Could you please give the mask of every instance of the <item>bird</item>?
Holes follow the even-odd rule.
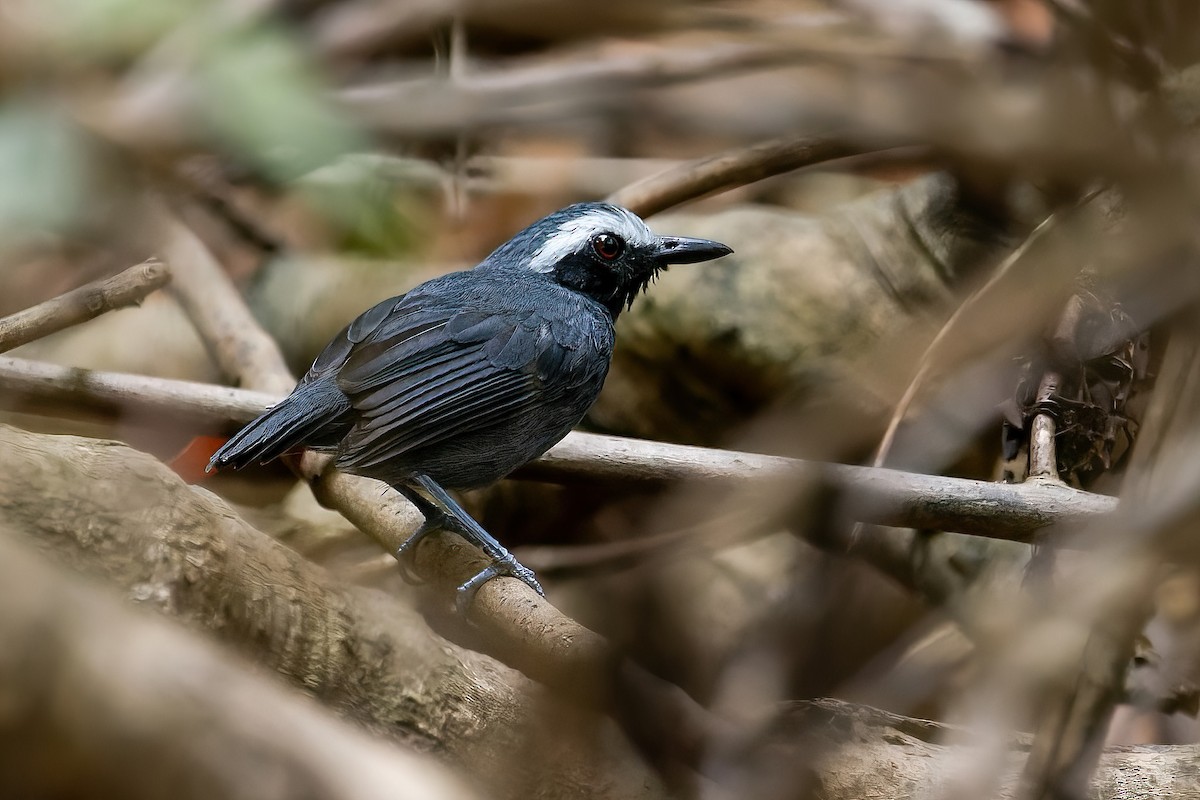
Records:
[[[600,393],[611,364],[617,319],[667,266],[708,261],[734,252],[728,246],[712,240],[657,235],[632,211],[611,203],[587,202],[564,207],[521,230],[472,269],[445,274],[368,308],[329,342],[289,396],[246,425],[213,455],[205,471],[242,468],[302,448],[333,453],[337,470],[380,480],[400,491],[425,518],[394,555],[403,563],[421,539],[435,530],[455,531],[488,555],[490,565],[458,587],[457,604],[464,612],[481,585],[498,576],[516,577],[544,597],[537,578],[460,506],[450,492],[489,485],[546,452],[579,424]]]

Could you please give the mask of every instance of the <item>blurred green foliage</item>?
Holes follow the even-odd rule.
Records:
[[[300,37],[278,21],[232,4],[191,0],[44,0],[21,18],[31,36],[22,66],[0,89],[0,251],[39,236],[68,234],[81,209],[93,203],[113,203],[137,181],[118,187],[100,182],[110,165],[137,179],[154,177],[154,169],[140,174],[139,162],[155,163],[156,153],[139,151],[139,142],[120,142],[116,151],[90,120],[97,106],[110,115],[133,113],[133,122],[117,122],[135,130],[143,113],[174,135],[183,135],[183,149],[217,154],[235,181],[252,181],[274,191],[295,192],[327,222],[332,246],[369,254],[394,255],[411,247],[413,229],[397,201],[398,181],[382,180],[368,169],[339,167],[349,155],[371,152],[371,140],[337,107],[330,86]],[[337,169],[320,180],[305,178],[332,165]],[[104,166],[91,161],[97,158],[110,159]]]
[[[74,221],[86,202],[88,165],[85,147],[74,126],[59,113],[34,99],[21,97],[0,104],[0,249],[16,249],[37,236],[62,232]]]
[[[285,182],[366,144],[361,135],[338,115],[329,100],[327,88],[302,54],[295,41],[275,27],[258,25],[225,30],[212,37],[199,55],[196,76],[201,116],[221,139],[273,179]]]

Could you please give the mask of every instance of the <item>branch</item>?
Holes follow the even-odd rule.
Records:
[[[627,186],[609,195],[608,201],[629,208],[640,216],[647,217],[674,206],[715,192],[749,184],[766,178],[831,160],[873,152],[878,148],[852,145],[844,140],[803,136],[777,139],[745,147],[735,148],[676,166]],[[909,158],[926,156],[924,151],[891,151]]]
[[[333,800],[399,798],[466,798],[472,794],[428,758],[373,740],[298,693],[257,674],[189,631],[131,609],[73,574],[51,567],[5,530],[0,539],[0,669],[8,698],[0,707],[0,794],[12,797],[219,797],[231,800],[265,800],[298,797]]]
[[[1039,529],[1097,518],[1116,509],[1116,498],[1084,492],[1049,482],[1032,481],[1016,485],[917,474],[888,469],[803,461],[795,459],[574,432],[547,453],[515,474],[520,478],[561,482],[657,483],[686,480],[715,481],[790,480],[785,489],[793,492],[795,480],[826,480],[845,492],[846,512],[865,521],[886,525],[947,530],[1000,539],[1027,541]],[[8,403],[22,397],[40,402],[57,401],[103,410],[146,413],[242,424],[281,398],[266,394],[190,382],[78,369],[0,356],[0,386]],[[363,497],[379,502],[379,483],[369,481]]]
[[[484,124],[508,121],[528,122],[538,114],[559,117],[576,113],[580,105],[602,108],[598,101],[606,97],[619,96],[638,88],[661,86],[719,75],[725,77],[744,70],[762,69],[813,58],[789,43],[763,42],[725,42],[699,47],[669,47],[631,55],[599,57],[592,54],[476,73],[460,77],[436,77],[359,86],[340,91],[336,96],[344,108],[364,124],[397,134],[424,135],[451,132]]]
[[[265,665],[376,731],[434,749],[500,796],[510,796],[496,775],[510,775],[512,755],[535,742],[548,757],[522,762],[521,786],[536,785],[546,798],[663,797],[660,786],[606,727],[572,717],[566,728],[548,723],[556,707],[534,687],[484,657],[451,645],[433,634],[412,609],[375,591],[347,587],[285,546],[249,526],[211,493],[188,487],[151,457],[118,444],[61,436],[35,435],[0,426],[0,445],[14,457],[0,460],[0,501],[6,525],[73,566],[103,575],[132,595],[252,653]],[[278,712],[275,699],[281,690],[259,679],[230,674],[196,651],[197,643],[176,633],[139,663],[147,638],[110,623],[102,598],[81,592],[77,578],[41,593],[22,581],[38,581],[37,564],[0,541],[0,637],[0,674],[9,675],[8,664],[47,655],[34,663],[38,680],[52,681],[81,654],[109,653],[120,662],[85,660],[84,666],[95,666],[101,712],[94,724],[120,725],[127,717],[109,711],[134,696],[145,701],[136,708],[169,715],[170,729],[154,729],[132,744],[140,769],[166,761],[160,756],[180,730],[222,730],[228,706],[235,709],[236,733],[265,726],[285,749],[292,732],[311,732],[317,713]],[[749,788],[790,785],[773,780],[799,769],[819,780],[831,800],[873,796],[920,798],[947,780],[975,748],[943,744],[947,727],[829,700],[795,705],[775,727],[770,745],[757,751],[775,761],[739,760],[747,772],[726,777],[746,796],[769,796]],[[1193,798],[1196,745],[1119,749],[1102,755],[1095,797],[1116,800],[1153,776],[1158,798]],[[333,732],[297,766],[302,776],[342,763],[365,779],[378,742],[343,748],[347,734]],[[215,697],[204,696],[207,722],[187,724],[193,696],[184,677],[199,672],[223,688]],[[182,743],[192,753],[213,743],[194,735]],[[34,736],[24,725],[13,744],[29,748]],[[104,734],[96,745],[116,749],[126,740]],[[7,625],[18,614],[30,622],[14,636]],[[243,751],[235,746],[223,756],[235,762]],[[119,781],[139,771],[132,769],[106,777]],[[21,773],[0,769],[0,784]],[[1021,765],[1009,769],[1008,795]],[[250,797],[233,790],[204,796]],[[408,782],[388,787],[399,797]],[[743,774],[759,784],[735,783]]]
[[[523,766],[522,781],[532,781],[549,797],[578,797],[582,786],[593,800],[631,796],[649,800],[660,796],[659,784],[608,723],[576,708],[568,710],[536,685],[486,656],[455,646],[433,632],[413,607],[374,590],[350,586],[249,524],[211,492],[190,487],[154,458],[121,444],[66,436],[38,435],[0,425],[0,512],[3,524],[61,562],[121,587],[129,596],[215,636],[347,716],[392,739],[437,752],[478,782],[509,781],[514,756],[552,730],[554,757]],[[565,730],[546,722],[559,709],[581,723],[579,729]],[[100,626],[106,640],[124,649],[126,643]],[[576,684],[571,699],[591,688]],[[6,646],[0,658],[21,652]]]
[[[137,304],[149,294],[171,281],[171,273],[165,264],[157,261],[149,261],[127,269],[112,277],[90,283],[28,309],[0,319],[0,353],[4,352],[96,317],[109,311]]]
[[[274,393],[286,393],[295,385],[282,356],[274,342],[257,324],[237,291],[207,248],[189,228],[172,215],[166,219],[167,240],[164,249],[176,272],[172,292],[192,321],[214,360],[224,374],[246,387]]]
[[[0,394],[0,402],[12,406],[22,400],[38,402],[37,412],[53,415],[67,415],[68,409],[50,407],[46,403],[80,407],[125,416],[163,417],[225,427],[244,424],[281,399],[281,394],[251,391],[212,384],[155,378],[124,373],[96,371],[0,355],[0,386],[6,390]]]

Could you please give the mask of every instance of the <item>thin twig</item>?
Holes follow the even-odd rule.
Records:
[[[1050,342],[1050,349],[1053,354],[1052,363],[1048,364],[1039,381],[1034,406],[1037,410],[1029,425],[1028,454],[1029,458],[1028,473],[1029,477],[1060,478],[1058,464],[1056,441],[1059,426],[1051,410],[1057,407],[1060,393],[1064,391],[1064,376],[1056,364],[1061,360],[1079,360],[1081,349],[1079,339],[1086,309],[1082,296],[1077,293],[1068,299],[1060,316]]]
[[[992,538],[1026,541],[1039,529],[1107,514],[1116,506],[1113,498],[1037,481],[1014,485],[917,474],[878,468],[810,462],[787,458],[574,432],[542,457],[516,473],[514,477],[561,482],[657,483],[687,480],[729,481],[818,479],[828,481],[846,492],[847,511],[863,520],[887,525],[952,530]],[[204,384],[106,372],[96,372],[0,356],[0,395],[9,404],[22,398],[38,401],[40,411],[53,411],[45,401],[59,401],[84,406],[244,423],[278,400],[278,396]],[[380,502],[380,483],[368,482],[354,501]],[[402,531],[386,533],[388,544]]]
[[[891,450],[900,425],[904,420],[917,396],[926,385],[935,367],[948,368],[943,355],[947,345],[960,335],[967,320],[971,320],[973,314],[981,304],[1006,284],[1006,279],[1015,266],[1021,262],[1037,242],[1055,227],[1056,217],[1050,216],[1035,228],[1021,245],[1006,259],[1001,263],[983,286],[969,296],[954,312],[938,332],[921,356],[917,371],[910,382],[895,409],[872,462],[876,466],[883,466]]]
[[[109,278],[90,283],[35,306],[0,319],[0,353],[94,318],[109,311],[137,304],[153,291],[171,281],[171,272],[163,262],[152,260],[129,268]]]
[[[584,544],[529,546],[517,548],[516,553],[521,563],[544,577],[574,575],[593,571],[617,569],[644,561],[660,553],[675,553],[685,546],[692,548],[703,546],[704,536],[715,528],[709,521],[700,525],[689,526],[651,535],[594,544]],[[727,529],[721,527],[719,544],[726,547],[734,542]]]

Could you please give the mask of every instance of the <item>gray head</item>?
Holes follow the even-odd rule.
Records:
[[[488,256],[480,267],[531,271],[590,297],[606,307],[615,318],[658,273],[670,265],[702,262],[730,254],[732,249],[723,244],[709,240],[655,235],[639,217],[627,209],[607,203],[579,203],[560,210],[530,225]]]

